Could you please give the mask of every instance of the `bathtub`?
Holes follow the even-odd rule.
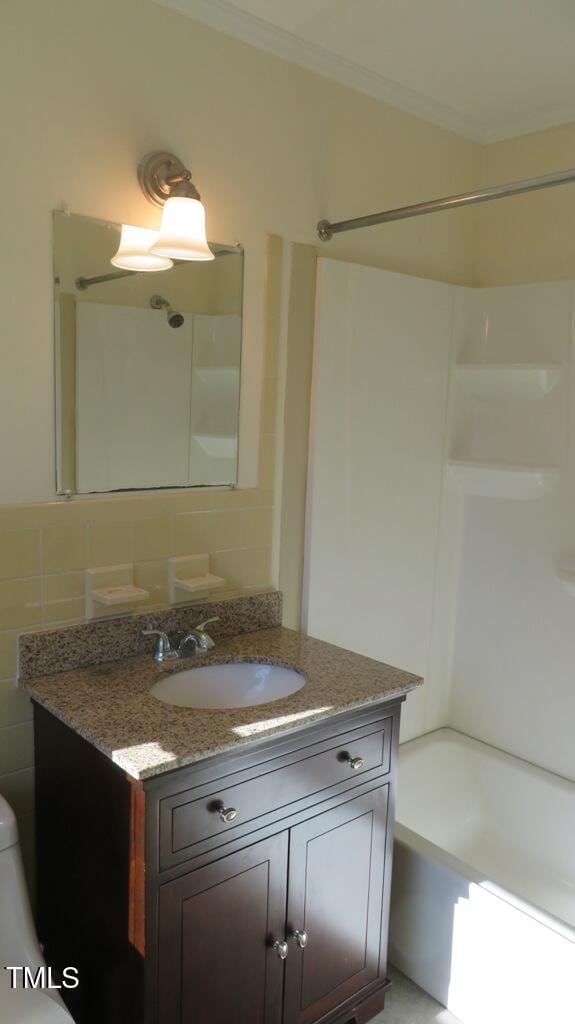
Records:
[[[399,783],[390,924],[390,961],[454,1013],[465,1024],[575,1024],[575,784],[450,729],[442,729],[400,746]]]

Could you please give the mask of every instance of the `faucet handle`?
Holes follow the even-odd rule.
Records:
[[[157,642],[154,654],[154,660],[160,662],[177,656],[176,652],[172,650],[169,638],[165,632],[155,629],[146,629],[142,631],[142,636],[157,636]]]
[[[214,616],[203,621],[194,626],[193,628],[203,632],[206,626],[210,624],[215,622],[220,621],[220,616]]]

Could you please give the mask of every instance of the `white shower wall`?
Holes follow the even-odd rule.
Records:
[[[566,777],[575,780],[575,744],[572,736],[575,719],[575,595],[558,576],[558,567],[575,558],[575,380],[572,355],[575,282],[565,281],[534,285],[477,290],[471,298],[483,304],[483,314],[477,325],[476,340],[488,353],[487,359],[518,362],[521,356],[530,363],[558,362],[561,370],[558,383],[548,395],[532,402],[509,403],[499,417],[507,416],[507,435],[517,434],[511,443],[518,445],[519,422],[523,429],[522,459],[556,464],[559,473],[552,489],[536,501],[517,501],[480,497],[466,498],[464,534],[460,562],[449,721],[454,727]],[[489,420],[490,409],[502,403],[483,403],[481,424]]]
[[[306,629],[313,635],[429,677],[434,616],[436,568],[445,459],[450,352],[454,289],[449,285],[326,259],[318,260],[317,311],[313,383],[306,578],[304,604]],[[404,736],[416,735],[437,724],[436,703],[444,699],[433,684],[410,696],[403,722]]]
[[[113,305],[85,301],[76,303],[76,481],[79,492],[147,488],[229,484],[236,480],[242,325],[239,314],[192,314],[185,311],[184,324],[172,330],[163,314],[148,308]]]
[[[319,261],[313,410],[308,511],[305,624],[312,634],[425,675],[427,685],[407,700],[402,739],[448,724],[570,778],[575,778],[575,746],[571,737],[575,711],[575,597],[556,574],[559,566],[575,554],[575,445],[568,410],[575,408],[575,380],[572,370],[574,282],[485,289],[466,289],[323,259]],[[494,497],[465,493],[449,458],[465,461],[468,482],[492,485],[484,470],[494,466],[512,496]],[[529,467],[558,468],[555,486],[536,500],[517,500],[512,493],[535,493]],[[523,397],[526,365],[537,386],[543,378],[532,368],[551,364],[557,384],[540,398]],[[476,369],[488,382],[478,398]],[[467,369],[460,364],[473,364],[470,394]]]

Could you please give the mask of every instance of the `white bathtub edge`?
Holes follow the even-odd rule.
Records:
[[[428,858],[467,881],[477,885],[508,904],[526,914],[540,924],[575,944],[575,931],[569,924],[528,902],[510,890],[506,889],[483,877],[483,873],[477,871],[471,866],[397,821],[395,825],[395,842],[403,845]]]

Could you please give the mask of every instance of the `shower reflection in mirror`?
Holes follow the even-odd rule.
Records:
[[[172,267],[153,275],[126,270],[110,271],[110,260],[118,246],[120,226],[82,216],[54,213],[57,487],[58,493],[85,493],[211,485],[232,485],[236,483],[242,322],[243,249],[209,243],[216,259],[204,262],[175,262]]]

